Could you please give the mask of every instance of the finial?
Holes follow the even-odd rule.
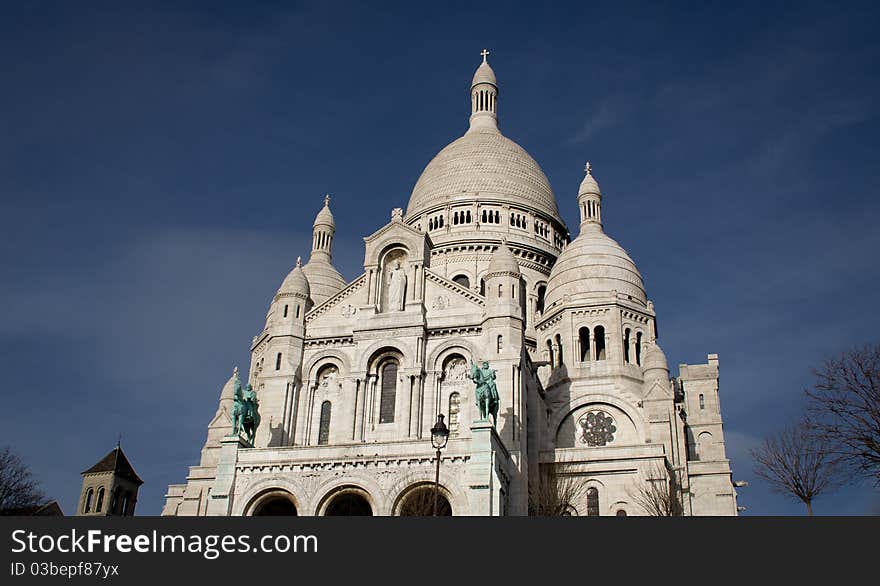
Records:
[[[296,268],[301,268],[301,258],[302,257],[298,256],[296,262]]]
[[[484,48],[480,53],[483,58],[483,63],[487,63],[487,56],[491,53],[486,49]]]
[[[324,200],[324,205],[325,207],[329,207],[330,198],[330,194],[326,194]]]
[[[118,436],[117,447],[117,449],[121,449],[121,445],[122,435],[121,432]]]
[[[587,175],[591,175],[592,170],[592,166],[590,162],[588,160],[585,167],[585,170]]]
[[[236,365],[233,370],[233,376],[238,376],[238,368]]]

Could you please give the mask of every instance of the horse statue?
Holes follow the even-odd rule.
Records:
[[[258,410],[259,404],[256,394],[250,383],[244,391],[236,370],[233,383],[234,387],[234,401],[232,413],[233,430],[232,435],[238,435],[243,432],[248,443],[253,446],[257,428],[260,422],[260,418]]]
[[[488,361],[483,361],[482,367],[479,367],[472,359],[471,364],[471,376],[472,380],[476,386],[476,403],[479,410],[481,420],[487,420],[491,413],[493,426],[497,425],[497,415],[499,408],[499,397],[496,384],[496,371],[489,368]]]

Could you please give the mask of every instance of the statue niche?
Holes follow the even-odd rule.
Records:
[[[384,306],[385,311],[392,312],[404,311],[405,305],[407,286],[406,263],[406,253],[401,250],[390,252],[386,257],[383,270]]]

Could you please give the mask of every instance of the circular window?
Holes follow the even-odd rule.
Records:
[[[614,441],[614,434],[617,430],[613,418],[604,412],[600,411],[590,411],[579,419],[580,437],[581,441],[589,446],[604,446]]]

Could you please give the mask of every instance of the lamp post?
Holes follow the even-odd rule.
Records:
[[[448,439],[449,431],[444,422],[444,415],[439,413],[435,425],[431,429],[431,437],[432,445],[436,450],[437,464],[436,469],[435,486],[433,508],[433,516],[438,516],[439,486],[439,478],[440,470],[441,450],[446,446]]]

